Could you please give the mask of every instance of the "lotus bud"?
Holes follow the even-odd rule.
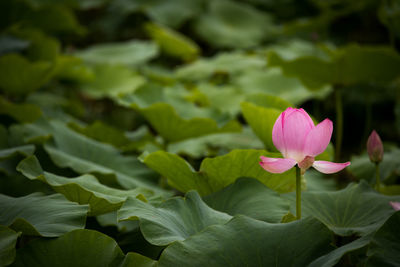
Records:
[[[384,152],[383,145],[381,140],[379,136],[375,130],[374,129],[368,139],[367,144],[367,151],[371,162],[376,163],[378,163],[382,161]]]

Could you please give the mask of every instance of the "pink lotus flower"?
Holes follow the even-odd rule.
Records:
[[[390,204],[393,208],[394,210],[399,211],[400,209],[400,202],[390,202]]]
[[[289,107],[279,116],[274,125],[272,133],[272,137],[274,145],[282,154],[285,158],[270,158],[262,156],[260,164],[266,171],[273,173],[282,173],[292,168],[297,164],[301,168],[303,173],[312,166],[320,172],[329,174],[337,172],[350,165],[350,162],[342,163],[336,163],[325,161],[315,161],[315,157],[323,152],[327,147],[330,141],[333,129],[333,124],[328,118],[315,126],[309,115],[302,109],[297,109]]]

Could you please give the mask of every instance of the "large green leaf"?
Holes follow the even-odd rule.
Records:
[[[318,219],[326,225],[338,235],[346,236],[354,234],[364,235],[376,230],[396,211],[389,205],[389,201],[400,201],[400,196],[394,196],[391,197],[382,195],[370,188],[364,181],[359,184],[351,184],[343,190],[337,191],[316,191],[304,192],[302,198],[302,211],[305,216],[312,216]]]
[[[0,87],[2,91],[8,94],[17,95],[26,94],[33,91],[37,89],[46,83],[49,79],[52,73],[53,65],[49,62],[45,61],[41,61],[31,62],[26,59],[18,54],[8,54],[0,57]]]
[[[38,61],[42,60],[44,61],[55,62],[60,52],[60,42],[56,39],[48,36],[38,30],[16,28],[12,30],[12,34],[16,36],[25,40],[29,41],[29,45],[30,44],[25,53],[28,59],[32,61]]]
[[[260,139],[264,144],[267,150],[272,151],[277,151],[272,141],[272,130],[275,122],[278,117],[283,110],[272,108],[267,108],[255,105],[244,101],[241,105],[243,115],[247,122],[250,126],[254,132]]]
[[[330,232],[323,224],[316,220],[311,218],[284,224],[271,224],[256,220],[243,216],[235,217],[225,225],[217,225],[209,227],[200,233],[182,242],[175,242],[165,249],[160,258],[158,266],[239,266],[307,266],[311,261],[332,250],[330,244],[332,236]]]
[[[304,40],[305,39],[290,39],[286,40],[283,40],[275,44],[268,45],[265,49],[261,49],[260,52],[268,54],[270,51],[274,51],[281,57],[286,60],[293,60],[300,57],[309,56],[315,56],[322,59],[329,59],[329,54],[326,48],[331,48],[334,46],[327,42],[322,44]]]
[[[393,50],[387,47],[364,47],[355,45],[351,45],[337,50],[331,51],[331,60],[324,60],[320,58],[311,56],[301,57],[290,61],[284,60],[275,53],[271,53],[269,59],[269,64],[273,66],[280,66],[288,76],[297,76],[308,88],[319,88],[326,84],[330,84],[349,85],[359,83],[370,83],[389,82],[396,78],[400,75],[400,55]]]
[[[269,62],[268,60],[270,66],[278,66],[282,68],[284,74],[290,77],[295,77],[299,78],[304,85],[310,88],[314,89],[318,89],[327,84],[331,83],[333,80],[332,75],[334,72],[334,68],[333,64],[329,61],[321,59],[318,57],[307,56],[298,58],[291,61],[286,61],[279,57],[274,51],[269,54]]]
[[[145,150],[144,148],[148,143],[152,144],[155,138],[152,134],[147,126],[143,125],[134,131],[125,132],[118,128],[113,125],[109,125],[102,121],[98,120],[91,124],[84,126],[80,124],[72,122],[68,123],[68,126],[79,133],[101,142],[105,143],[110,144],[125,151],[141,151]]]
[[[158,262],[142,255],[134,252],[130,252],[126,254],[126,255],[123,262],[122,262],[120,266],[123,267],[156,267],[158,266]]]
[[[13,266],[20,267],[65,267],[74,266],[78,267],[95,266],[103,267],[112,266],[122,266],[126,267],[133,266],[142,267],[154,265],[154,261],[135,253],[128,253],[126,257],[114,239],[106,235],[96,231],[83,229],[85,230],[76,230],[68,233],[56,239],[39,239],[31,242],[23,248],[18,250],[16,260]]]
[[[16,253],[16,246],[17,240],[20,234],[12,230],[7,227],[0,225],[0,265],[2,266],[6,266],[12,263],[14,260]]]
[[[24,146],[19,146],[0,150],[0,160],[8,158],[18,154],[25,156],[29,156],[33,154],[35,150],[35,146],[33,145],[22,145]]]
[[[182,59],[188,61],[196,59],[200,52],[200,48],[197,44],[187,37],[178,32],[163,26],[154,23],[152,24],[148,24],[145,26],[147,32],[150,36],[159,46],[162,51],[168,55]]]
[[[193,17],[198,15],[202,10],[203,0],[194,0],[190,1],[180,0],[171,0],[167,2],[160,0],[154,0],[150,1],[146,0],[136,0],[136,2],[144,2],[144,8],[146,12],[153,20],[165,25],[173,27],[178,27],[187,20]]]
[[[155,245],[161,246],[170,244],[175,241],[181,241],[198,233],[210,225],[226,223],[232,217],[226,214],[216,211],[206,205],[195,191],[189,191],[184,199],[179,197],[170,199],[158,206],[154,207],[135,198],[129,198],[118,212],[118,216],[119,220],[140,220],[140,228],[146,240]]]
[[[215,156],[221,154],[221,150],[224,151],[229,151],[235,149],[262,149],[264,146],[248,127],[244,127],[242,133],[219,133],[193,138],[187,139],[182,141],[169,144],[166,150],[171,153],[187,155],[193,158],[199,158],[207,156]]]
[[[27,177],[32,180],[40,180],[48,184],[57,192],[62,194],[71,201],[77,202],[80,204],[89,204],[89,215],[97,215],[107,213],[119,209],[126,200],[128,196],[137,197],[144,199],[146,197],[152,197],[152,191],[140,188],[136,188],[131,190],[122,190],[111,188],[100,183],[94,176],[86,174],[75,178],[68,178],[43,171],[35,155],[22,160],[17,167],[17,170],[23,173]]]
[[[400,56],[396,51],[389,47],[364,47],[355,45],[353,46],[349,46],[338,52],[337,56],[335,57],[336,71],[338,72],[336,80],[343,84],[350,84],[368,82],[374,83],[375,82],[389,82],[399,77],[400,73]]]
[[[89,137],[98,141],[114,145],[114,146],[119,147],[126,145],[131,141],[127,137],[124,132],[115,127],[108,125],[102,121],[98,120],[87,126],[82,126],[76,123],[72,122],[68,124],[69,127],[78,132]]]
[[[38,144],[36,143],[42,144],[50,139],[52,134],[53,130],[50,123],[42,117],[33,123],[25,124],[14,124],[9,127],[9,136],[13,139],[15,143],[20,144],[26,144],[24,143],[33,144]],[[49,99],[54,100],[53,97]]]
[[[116,179],[119,184],[126,189],[132,189],[138,187],[147,188],[159,193],[167,193],[160,188],[151,180],[154,176],[153,172],[147,168],[142,163],[138,161],[136,157],[128,156],[124,156],[115,148],[107,144],[101,143],[86,137],[70,129],[64,124],[58,121],[50,121],[43,125],[47,129],[39,128],[39,134],[47,133],[52,134],[54,140],[54,144],[46,144],[44,148],[54,162],[61,167],[69,167],[80,174],[93,173],[98,174]]]
[[[278,110],[282,110],[282,111],[288,108],[293,106],[292,102],[290,102],[280,97],[268,94],[260,93],[256,93],[254,94],[250,94],[246,95],[246,102],[248,102],[256,105],[262,107],[269,108],[273,108]]]
[[[229,53],[225,52],[226,53],[221,53],[212,58],[202,58],[196,61],[191,64],[182,66],[176,70],[176,75],[179,79],[186,80],[192,80],[196,81],[206,79],[212,76],[213,74],[222,73],[233,75],[246,71],[250,69],[256,69],[261,68],[266,66],[266,60],[263,58],[256,55],[246,54],[242,52],[233,52]]]
[[[4,195],[0,195],[0,224],[8,226],[13,229],[27,235],[36,235],[50,237],[59,236],[75,229],[84,228],[88,206],[74,203],[67,200],[60,194],[45,196],[39,193],[35,193],[23,197],[15,198]]]
[[[189,163],[177,155],[162,151],[153,152],[144,159],[144,163],[168,179],[170,185],[182,192],[186,192],[195,189],[202,195],[207,195],[217,191],[233,183],[238,177],[252,177],[257,179],[270,188],[279,192],[289,192],[295,189],[294,169],[283,174],[274,174],[267,172],[258,165],[260,155],[275,157],[280,157],[275,153],[271,153],[261,150],[234,150],[225,155],[213,158],[206,158],[201,165],[199,171],[195,171]]]
[[[129,66],[140,66],[158,55],[158,49],[157,45],[152,42],[146,41],[133,40],[119,43],[100,44],[96,45],[75,54],[79,57],[85,61],[89,63],[98,64],[121,64]]]
[[[397,212],[391,216],[380,229],[376,232],[371,241],[367,254],[368,258],[366,266],[398,266],[400,263],[400,233],[399,229],[400,221],[400,212]]]
[[[193,0],[189,1],[183,0],[171,0],[167,1],[161,0],[117,0],[111,2],[111,7],[113,11],[113,15],[121,13],[123,15],[127,15],[134,12],[142,11],[154,21],[174,28],[178,27],[187,20],[195,16],[202,11],[203,0]]]
[[[39,118],[42,114],[42,112],[38,106],[30,104],[18,104],[8,101],[2,97],[0,97],[0,114],[5,114],[11,117],[20,122],[32,122]]]
[[[326,175],[314,169],[308,169],[304,175],[306,184],[306,190],[309,191],[336,191],[337,189],[336,181],[333,176]]]
[[[338,21],[345,21],[347,17],[357,14],[365,14],[371,11],[376,12],[376,8],[379,3],[370,0],[357,2],[344,0],[336,1],[313,0],[311,3],[320,9],[317,16],[309,17],[303,17],[287,24],[285,28],[285,34],[300,36],[303,34],[309,34],[312,32],[316,33],[316,32],[320,33],[324,31],[328,31],[332,25],[333,25]],[[314,35],[311,39],[320,41],[319,35]],[[283,8],[286,9],[289,3],[282,2]],[[347,42],[355,42],[350,38],[345,38]],[[334,40],[334,38],[329,39],[324,37],[323,40]],[[369,29],[369,26],[365,25],[363,26]],[[347,26],[345,30],[350,30]],[[347,35],[343,33],[343,38]],[[296,12],[295,8],[292,12]]]
[[[228,114],[233,117],[237,116],[240,112],[240,103],[242,102],[245,95],[239,88],[229,85],[217,85],[213,83],[209,82],[202,82],[197,84],[195,90],[192,90],[192,94],[187,98],[192,102],[208,107],[213,108],[220,111],[221,113]]]
[[[26,15],[24,19],[31,25],[52,34],[57,34],[61,35],[66,34],[73,34],[82,35],[87,31],[84,27],[80,25],[72,10],[66,6],[54,4],[54,1],[50,4],[39,5],[40,7],[35,8],[30,12]]]
[[[80,103],[78,99],[72,96],[63,96],[59,94],[55,94],[45,90],[31,94],[27,97],[26,102],[31,103],[40,107],[44,115],[34,122],[39,124],[39,120],[44,121],[50,119],[59,119],[66,122],[71,121],[71,120],[76,121],[76,119],[72,116],[83,116],[84,109]],[[70,112],[66,113],[65,111]]]
[[[245,92],[260,93],[268,94],[277,96],[290,102],[296,104],[300,104],[306,101],[314,98],[321,99],[325,98],[333,89],[329,86],[324,86],[319,90],[312,91],[305,87],[297,77],[289,77],[284,75],[281,69],[273,67],[274,68],[262,69],[251,69],[233,78],[233,83],[239,87]]]
[[[245,215],[260,220],[273,223],[279,223],[284,215],[288,213],[289,209],[289,203],[275,192],[267,187],[256,179],[246,178],[239,178],[234,183],[219,191],[205,197],[204,201],[213,209],[227,213],[233,216],[236,215]]]
[[[86,94],[94,98],[100,98],[109,97],[113,98],[126,94],[133,93],[135,90],[146,82],[143,77],[126,66],[116,65],[99,64],[94,67],[95,79],[88,83],[82,84],[82,91]]]
[[[175,154],[169,153],[162,151],[158,151],[152,153],[144,158],[144,162],[145,164],[159,173],[164,177],[167,178],[169,184],[175,188],[182,192],[187,192],[191,190],[196,190],[202,195],[206,195],[212,193],[213,191],[211,187],[205,174],[200,172],[196,172],[190,164],[182,158]]]
[[[190,138],[201,136],[214,133],[227,132],[237,132],[241,130],[240,125],[232,121],[224,126],[220,127],[214,119],[197,117],[190,119],[185,119],[179,116],[171,105],[164,103],[156,103],[147,108],[140,109],[140,111],[158,133],[168,142],[175,142]]]
[[[277,96],[258,92],[254,93],[248,86],[239,87],[230,85],[218,85],[203,82],[198,84],[196,88],[193,92],[191,98],[194,103],[203,103],[204,106],[213,108],[225,114],[228,114],[233,117],[237,116],[240,112],[240,105],[244,100],[264,107],[271,108],[281,109],[283,110],[290,106],[294,105]],[[246,74],[242,75],[246,77]]]
[[[95,76],[93,68],[90,67],[84,63],[82,59],[71,55],[61,55],[57,57],[57,62],[55,70],[55,77],[59,79],[64,80],[71,81],[79,83],[88,83],[94,80]]]
[[[15,168],[18,163],[20,159],[16,159],[10,160],[4,162],[0,162],[0,171],[5,174],[0,176],[0,193],[5,194],[9,196],[18,197],[25,196],[29,194],[40,192],[46,194],[53,194],[54,192],[49,186],[39,181],[34,181],[28,180],[22,175],[16,172]]]
[[[336,266],[336,265],[340,260],[343,256],[347,254],[367,246],[370,242],[371,236],[368,235],[357,239],[354,241],[340,247],[334,250],[327,254],[320,257],[312,262],[309,266],[310,267],[329,267]]]
[[[239,3],[234,1],[222,0],[209,2],[209,12],[201,15],[195,24],[195,31],[200,37],[212,45],[218,47],[241,48],[246,48],[255,46],[259,44],[264,40],[277,32],[277,28],[273,26],[271,19],[269,15],[252,7],[244,3]]]
[[[118,221],[117,210],[112,212],[96,216],[96,219],[99,224],[103,227],[115,227],[119,230],[118,231],[122,233],[126,232],[130,232],[137,231],[139,228],[139,222],[137,221],[125,220],[127,221]]]
[[[175,120],[182,121],[180,119],[188,120],[196,118],[204,118],[213,119],[220,126],[228,123],[232,117],[222,113],[215,108],[207,106],[198,106],[196,102],[191,100],[193,98],[193,94],[189,88],[187,88],[181,84],[177,84],[170,86],[164,86],[154,83],[148,83],[136,90],[134,94],[128,94],[118,98],[118,103],[125,107],[138,109],[141,113],[152,112],[166,111]],[[175,119],[175,113],[181,118]],[[164,121],[169,119],[166,117],[162,117]]]
[[[30,44],[29,41],[23,40],[25,39],[14,37],[16,36],[9,35],[3,34],[5,35],[0,36],[0,56],[8,53],[19,52],[24,50],[28,48]]]

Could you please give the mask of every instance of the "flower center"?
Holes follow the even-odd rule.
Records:
[[[314,157],[308,156],[306,156],[302,161],[298,163],[298,165],[301,169],[303,175],[304,174],[306,170],[312,166],[315,160]]]

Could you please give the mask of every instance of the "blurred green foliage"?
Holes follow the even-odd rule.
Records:
[[[25,266],[202,266],[222,266],[228,262],[233,266],[295,265],[340,266],[400,264],[395,246],[400,242],[396,225],[400,216],[389,206],[389,201],[400,201],[400,146],[400,3],[396,0],[282,0],[13,0],[0,3],[0,265]],[[289,106],[304,107],[317,123],[328,117],[336,124],[335,95],[339,90],[342,96],[344,120],[341,161],[351,160],[351,167],[334,177],[308,171],[303,179],[305,220],[290,223],[294,206],[294,170],[281,174],[266,173],[258,164],[259,155],[279,156],[272,142],[271,130],[278,115]],[[379,172],[383,183],[380,193],[373,191],[374,167],[367,159],[365,143],[372,129],[377,130],[385,144],[385,155]],[[335,152],[331,143],[319,159],[331,161]],[[277,257],[270,257],[269,251],[275,251]],[[245,255],[239,258],[237,248]],[[259,265],[253,260],[260,255]]]

